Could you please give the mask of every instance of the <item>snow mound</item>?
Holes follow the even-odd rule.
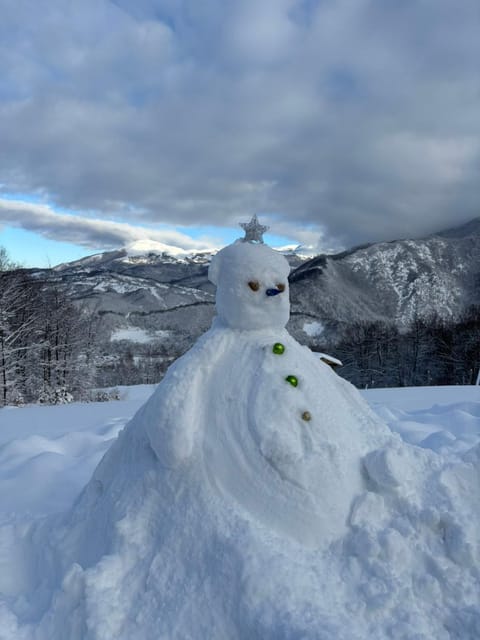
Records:
[[[164,380],[115,440],[71,510],[32,525],[17,523],[0,529],[0,549],[12,549],[11,540],[19,540],[15,553],[0,553],[2,607],[0,611],[0,638],[35,640],[229,639],[302,640],[401,640],[477,640],[480,634],[479,510],[476,497],[480,476],[480,449],[478,445],[448,458],[430,449],[406,443],[370,410],[358,392],[284,330],[289,310],[286,260],[265,246],[239,242],[218,253],[209,275],[217,285],[217,321],[195,346],[170,368]],[[57,456],[69,446],[61,438],[52,449],[40,437],[29,445]],[[474,405],[470,412],[454,409],[463,419],[462,437],[474,430]],[[9,460],[21,455],[20,442],[4,449]]]

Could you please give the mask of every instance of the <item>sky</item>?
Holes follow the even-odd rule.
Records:
[[[476,0],[192,0],[14,0],[0,0],[0,242],[14,259],[28,266],[47,266],[105,250],[154,242],[188,251],[218,248],[243,234],[237,225],[255,214],[271,228],[265,239],[272,244],[300,244],[314,252],[330,252],[367,242],[425,235],[480,217],[480,3]]]

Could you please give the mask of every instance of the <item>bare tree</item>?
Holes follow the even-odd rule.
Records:
[[[57,402],[74,397],[83,398],[95,383],[100,317],[94,312],[74,304],[60,283],[31,277],[27,271],[19,269],[0,272],[0,406],[13,403],[34,401]],[[2,258],[4,264],[8,263]]]
[[[0,403],[4,405],[10,402],[20,401],[24,398],[26,379],[30,373],[29,364],[36,346],[36,319],[35,312],[38,295],[38,289],[33,281],[22,272],[14,271],[0,273]]]

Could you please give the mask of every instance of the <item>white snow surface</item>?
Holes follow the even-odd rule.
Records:
[[[205,548],[202,563],[203,579],[196,583],[209,599],[214,584],[218,593],[225,589],[225,626],[234,633],[225,632],[224,638],[262,637],[305,638],[478,638],[478,556],[465,566],[451,559],[442,537],[430,532],[432,524],[421,524],[420,511],[405,503],[394,526],[384,519],[385,498],[371,491],[370,524],[352,526],[327,552],[308,551],[305,559],[302,547],[291,543],[274,552],[271,566],[248,545],[244,550],[251,563],[257,563],[256,585],[249,582],[237,604],[230,600],[228,576],[238,572],[237,581],[245,581],[246,561],[228,552],[228,543],[218,535]],[[78,493],[91,476],[105,450],[113,444],[118,433],[154,390],[153,385],[121,389],[125,398],[118,402],[62,405],[57,407],[32,406],[0,410],[0,609],[0,636],[1,640],[47,638],[46,620],[53,596],[61,594],[61,575],[47,562],[41,548],[48,533],[56,538]],[[450,479],[462,480],[462,472],[473,473],[474,463],[462,461],[467,431],[472,451],[480,444],[480,399],[477,387],[440,387],[428,388],[371,390],[361,393],[389,423],[390,428],[408,441],[420,443],[420,449],[439,460]],[[114,595],[105,613],[103,636],[92,616],[75,635],[68,627],[68,612],[50,624],[58,627],[51,638],[107,638],[109,625],[120,615],[127,618],[123,638],[193,638],[216,637],[208,625],[210,602],[206,606],[206,624],[188,634],[175,626],[176,613],[190,606],[185,594],[176,603],[173,593],[148,620],[135,619],[136,604],[127,597],[127,605],[122,605]],[[298,635],[289,622],[291,615],[287,607],[273,619],[272,602],[275,590],[271,576],[276,574],[275,583],[283,596],[298,588],[297,598],[309,611],[304,624],[312,630]],[[453,521],[466,508],[468,491],[473,491],[471,507],[474,526],[478,526],[478,485],[472,488],[468,480],[454,507],[427,499],[423,513]],[[169,523],[161,517],[155,534],[151,517],[152,496],[137,520],[138,529],[160,541]],[[189,551],[161,580],[161,584],[186,580],[194,573],[193,558]],[[111,593],[117,593],[116,583],[122,581],[118,553],[104,558],[104,580],[109,576]],[[264,625],[251,631],[242,617],[250,602],[265,616]],[[237,521],[236,537],[230,543],[232,548],[250,540],[248,522]],[[425,552],[417,568],[403,563],[415,554],[409,547],[421,543]],[[158,544],[156,565],[150,571],[149,585],[160,571],[162,546]],[[84,580],[74,575],[94,575],[73,564],[71,581]],[[402,606],[394,605],[409,579],[408,598]],[[66,592],[63,596],[74,612],[80,598]],[[162,631],[165,612],[169,610],[172,630]],[[362,546],[352,554],[351,543],[356,537],[367,549],[362,555]],[[146,572],[131,566],[132,583]],[[295,557],[299,566],[293,583],[291,567]],[[270,618],[273,632],[262,636]],[[459,522],[459,538],[469,530]],[[44,546],[51,558],[53,540]],[[85,552],[97,543],[84,541]],[[80,605],[92,609],[91,597]],[[452,590],[453,576],[457,576],[457,588]],[[393,538],[388,553],[383,546]],[[135,561],[135,554],[129,550],[130,563]],[[102,606],[107,606],[109,597],[105,594]],[[320,602],[308,607],[316,597]],[[97,525],[102,531],[103,517]]]
[[[311,337],[319,336],[324,332],[325,326],[320,322],[314,321],[304,323],[303,328],[304,333]]]
[[[196,249],[186,249],[164,243],[150,239],[139,239],[127,244],[125,248],[128,256],[135,257],[152,253],[160,254],[165,253],[171,256],[182,257],[198,252]]]
[[[238,243],[219,252],[209,272],[217,286],[217,318],[210,330],[170,368],[161,384],[127,423],[132,402],[102,405],[2,410],[6,437],[0,449],[2,512],[0,532],[0,640],[204,640],[385,640],[477,640],[480,636],[479,507],[480,457],[480,399],[408,409],[396,404],[379,405],[382,395],[371,396],[374,413],[359,393],[283,329],[288,317],[288,287],[272,296],[265,293],[283,283],[289,270],[283,258],[262,245]],[[106,453],[75,502],[69,501],[108,446]],[[275,342],[284,345],[284,353],[273,350]],[[288,383],[286,376],[296,376],[297,386]],[[259,285],[255,291],[247,285],[253,278]]]
[[[145,344],[165,337],[169,335],[169,331],[162,331],[162,330],[151,332],[145,330],[137,327],[127,327],[125,328],[119,328],[112,332],[110,339],[112,341],[118,341],[127,340],[133,342]]]

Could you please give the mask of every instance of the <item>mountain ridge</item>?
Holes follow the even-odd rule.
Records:
[[[461,226],[414,240],[409,239],[367,244],[333,255],[323,254],[303,263],[291,273],[292,309],[299,314],[304,308],[325,322],[332,324],[364,319],[370,321],[381,320],[405,327],[417,317],[426,318],[436,315],[448,320],[460,315],[470,304],[480,304],[480,217]]]
[[[480,305],[480,217],[468,223],[415,240],[409,239],[364,244],[336,254],[322,254],[306,260],[290,255],[291,270],[290,279],[291,315],[288,329],[299,341],[311,346],[323,340],[332,343],[345,327],[354,323],[382,322],[403,329],[417,319],[428,320],[434,316],[447,320],[458,318],[470,305]],[[125,250],[116,250],[84,258],[49,269],[26,270],[34,277],[46,280],[64,288],[75,302],[101,316],[106,353],[117,352],[119,359],[126,357],[143,358],[145,353],[156,354],[160,349],[174,357],[188,348],[199,335],[208,329],[215,313],[215,288],[208,280],[209,255],[203,254],[178,258],[154,252],[134,257]]]

